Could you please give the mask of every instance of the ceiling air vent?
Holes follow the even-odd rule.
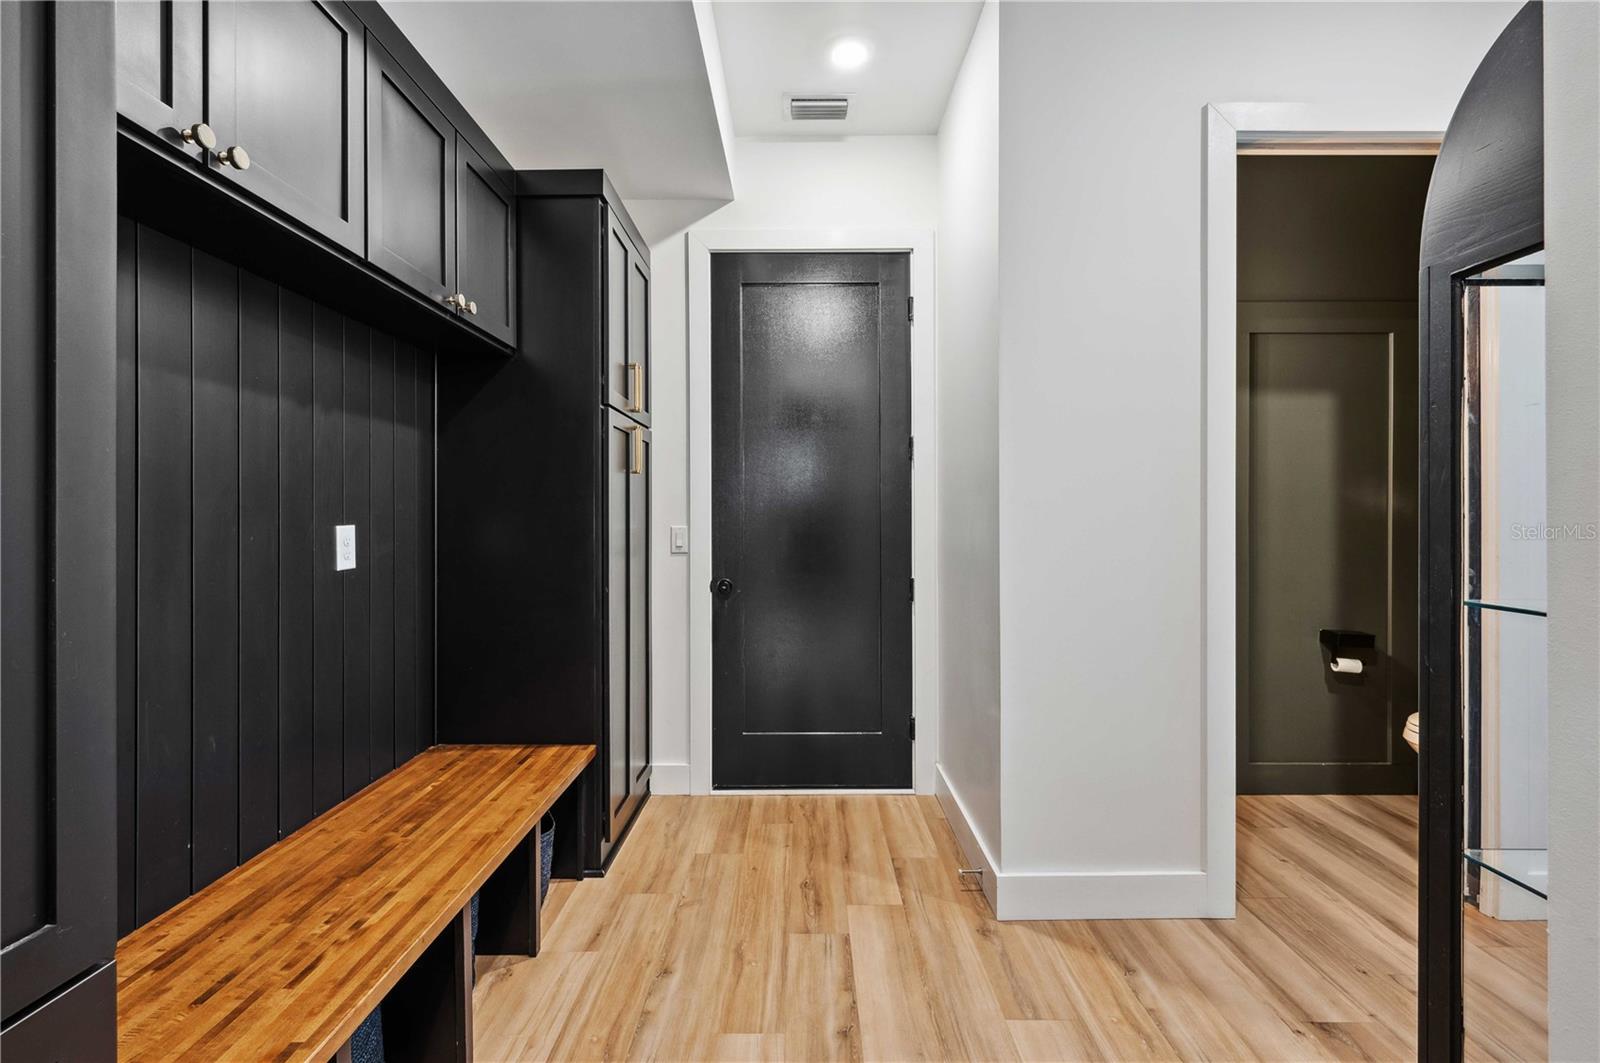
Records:
[[[826,96],[816,95],[795,95],[788,98],[790,120],[799,121],[822,120],[843,120],[848,116],[849,97],[841,95]]]

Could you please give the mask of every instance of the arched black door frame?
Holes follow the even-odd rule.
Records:
[[[1462,338],[1461,299],[1463,278],[1541,248],[1543,244],[1543,185],[1542,4],[1530,1],[1508,24],[1472,77],[1443,138],[1425,210],[1420,262],[1419,345],[1420,352],[1419,691],[1422,736],[1419,764],[1418,1058],[1429,1063],[1454,1063],[1462,1058],[1464,1045],[1462,986],[1464,775],[1460,666],[1462,596],[1460,535]]]

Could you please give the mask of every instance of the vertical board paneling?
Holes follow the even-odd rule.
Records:
[[[137,297],[138,293],[137,228],[131,220],[119,218],[117,300],[118,330],[117,519],[117,624],[119,632],[137,631],[137,466],[138,462],[137,405],[138,377]],[[118,640],[117,681],[118,866],[123,870],[119,877],[117,926],[119,936],[138,926],[136,875],[129,872],[136,867],[138,752],[135,703],[137,695],[137,640],[125,637]]]
[[[314,414],[313,305],[301,296],[283,290],[279,303],[278,504],[279,551],[278,568],[279,625],[278,630],[279,837],[291,833],[314,816],[314,656],[315,650],[314,577]]]
[[[347,320],[344,335],[344,413],[342,447],[343,487],[342,523],[356,526],[357,566],[338,575],[343,586],[344,637],[343,660],[343,753],[344,757],[343,792],[348,797],[370,781],[369,601],[370,529],[367,521],[370,471],[370,332],[365,326]]]
[[[120,519],[134,531],[120,537],[119,612],[127,654],[119,660],[119,933],[128,932],[432,743],[432,355],[153,231],[127,222],[119,225]],[[334,526],[357,525],[357,569],[334,569]]]
[[[395,508],[394,478],[395,342],[389,337],[374,332],[371,343],[370,470],[368,527],[370,587],[370,775],[375,778],[395,766],[395,714],[383,708],[395,704],[395,629],[394,616],[395,560],[394,540]]]
[[[137,910],[140,921],[159,913],[190,893],[191,779],[191,438],[191,252],[187,246],[149,230],[141,230],[138,242],[138,460],[137,538],[138,656],[137,699],[138,789],[136,839]]]
[[[410,345],[402,343],[396,349],[394,433],[395,547],[395,741],[397,762],[424,748],[418,724],[419,638],[419,525],[421,514],[417,496],[419,486],[417,401],[418,393],[418,366],[425,358]]]
[[[343,507],[342,419],[343,415],[343,322],[338,313],[313,305],[313,609],[314,631],[313,668],[314,695],[313,792],[315,813],[323,812],[343,798],[343,583],[335,569],[334,528],[341,522]]]
[[[238,270],[201,252],[193,253],[192,419],[191,483],[195,503],[192,508],[192,642],[193,808],[192,889],[202,888],[238,863],[239,655],[238,549],[239,471],[238,432],[239,417]]]
[[[435,384],[433,358],[418,357],[418,440],[419,486],[417,490],[419,539],[418,569],[431,575],[434,571],[435,545],[434,481],[435,459],[434,427],[435,405]],[[431,577],[419,581],[418,665],[420,675],[417,713],[420,745],[425,748],[434,742],[435,724],[435,583]]]
[[[279,302],[277,286],[245,272],[240,276],[239,507],[239,859],[248,859],[276,840],[279,814],[279,619],[278,596],[279,530]]]

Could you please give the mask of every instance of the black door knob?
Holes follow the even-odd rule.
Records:
[[[716,580],[711,587],[717,595],[725,599],[731,596],[733,589],[733,584],[732,580],[724,577]]]

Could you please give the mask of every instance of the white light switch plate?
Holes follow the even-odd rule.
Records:
[[[671,554],[688,554],[689,546],[687,525],[669,525],[669,548]]]
[[[356,525],[340,525],[335,527],[336,553],[336,571],[352,570],[356,568]]]

